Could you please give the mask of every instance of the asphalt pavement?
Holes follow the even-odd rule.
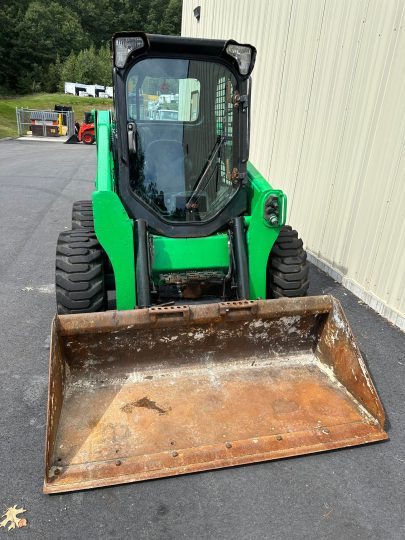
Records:
[[[94,185],[96,147],[8,140],[0,144],[0,512],[13,504],[27,508],[28,527],[8,532],[0,527],[0,538],[55,539],[102,539],[106,538],[157,539],[385,539],[405,539],[405,334],[382,318],[353,295],[315,267],[311,267],[311,294],[331,293],[340,299],[365,357],[388,416],[389,442],[289,459],[75,493],[49,496],[42,494],[50,324],[55,311],[54,288],[54,257],[56,240],[59,232],[69,227],[72,201],[89,198]]]

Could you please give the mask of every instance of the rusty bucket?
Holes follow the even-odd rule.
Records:
[[[331,295],[305,298],[262,301],[243,301],[187,306],[155,307],[130,311],[79,315],[55,316],[52,328],[44,493],[62,492],[137,481],[281,458],[362,444],[386,439],[383,408],[339,303]]]

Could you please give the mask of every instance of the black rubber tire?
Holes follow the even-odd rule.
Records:
[[[72,212],[72,229],[84,228],[89,229],[94,229],[94,220],[92,206],[92,202],[88,200],[81,201],[77,201],[73,203]]]
[[[94,143],[95,141],[95,137],[93,134],[84,132],[86,133],[82,134],[82,142],[87,145],[90,145]]]
[[[298,297],[306,296],[308,291],[309,283],[308,275],[309,271],[309,266],[307,262],[307,255],[303,247],[303,242],[298,236],[297,231],[293,230],[291,226],[284,226],[281,230],[279,235],[270,253],[267,269],[267,298]]]
[[[56,292],[57,314],[85,313],[103,311],[107,310],[107,300],[104,277],[104,254],[93,230],[81,228],[63,232],[59,235],[56,252],[56,274],[55,278]]]

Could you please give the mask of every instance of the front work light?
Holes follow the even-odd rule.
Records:
[[[229,44],[226,48],[226,52],[237,61],[239,69],[241,75],[247,75],[249,71],[252,57],[252,50],[249,46],[234,44]]]
[[[269,227],[280,227],[285,224],[286,216],[286,195],[280,190],[273,190],[272,194],[266,199],[264,206],[264,218],[267,223]]]
[[[114,57],[116,67],[123,68],[130,53],[137,49],[141,48],[145,45],[144,41],[142,37],[136,36],[138,37],[119,37],[115,38],[114,43],[114,51],[115,59]]]

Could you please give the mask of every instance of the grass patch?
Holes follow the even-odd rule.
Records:
[[[89,111],[94,108],[101,110],[113,109],[113,103],[111,99],[73,96],[61,93],[50,94],[42,93],[6,98],[0,98],[0,138],[9,137],[18,137],[15,108],[24,108],[44,110],[53,110],[56,104],[68,106],[72,106],[75,116],[75,121],[81,123],[83,120],[84,112]]]

